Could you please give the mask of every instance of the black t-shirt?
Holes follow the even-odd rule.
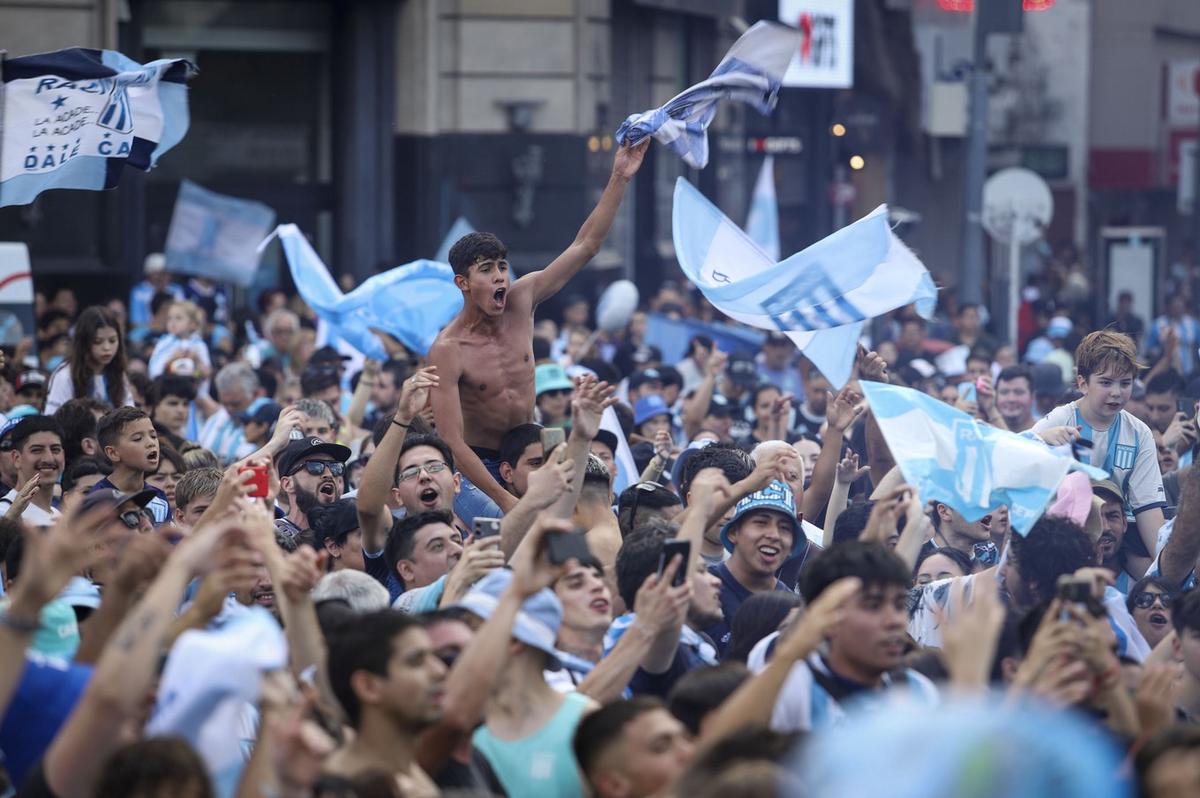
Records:
[[[60,798],[60,796],[51,790],[46,780],[43,761],[40,761],[30,769],[16,794],[16,798]]]

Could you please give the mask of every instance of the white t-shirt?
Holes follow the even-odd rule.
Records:
[[[1121,410],[1113,425],[1105,430],[1096,430],[1087,425],[1078,411],[1076,401],[1057,407],[1034,425],[1033,432],[1039,433],[1050,427],[1083,425],[1083,437],[1092,440],[1091,465],[1110,471],[1112,480],[1125,492],[1127,514],[1135,515],[1146,510],[1165,507],[1166,503],[1153,435],[1149,427],[1127,411]],[[1109,439],[1114,428],[1118,429],[1115,443]],[[1106,464],[1111,454],[1111,463]]]
[[[63,363],[51,375],[48,382],[47,395],[45,410],[45,415],[51,415],[63,404],[76,397],[68,363]],[[102,373],[94,376],[91,394],[92,397],[105,402],[109,401],[106,379]],[[127,384],[121,406],[130,406],[134,404],[132,395]]]
[[[61,514],[58,508],[52,507],[48,512],[30,502],[22,513],[21,520],[28,526],[35,527],[52,525]],[[0,498],[0,513],[6,512],[16,499],[19,493],[15,488]]]

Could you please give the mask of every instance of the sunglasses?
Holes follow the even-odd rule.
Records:
[[[149,511],[145,509],[140,510],[129,510],[119,514],[117,517],[126,527],[132,530],[139,528],[141,518],[144,516],[154,521]]]
[[[312,476],[321,476],[327,468],[331,476],[338,477],[343,476],[345,469],[345,464],[335,461],[313,460],[309,460],[304,462],[289,472],[289,476],[296,474],[302,469]]]
[[[1137,595],[1133,601],[1134,606],[1141,609],[1148,609],[1152,607],[1157,599],[1161,604],[1164,609],[1169,609],[1173,606],[1174,597],[1166,593],[1160,593],[1142,592]]]
[[[636,525],[637,514],[641,500],[644,495],[653,494],[661,490],[666,490],[660,484],[652,482],[641,482],[634,485],[635,491],[634,498],[629,514],[628,521],[631,531]]]
[[[431,475],[439,473],[443,471],[448,467],[446,463],[434,461],[421,465],[412,466],[401,471],[399,475],[399,482],[406,482],[417,478],[422,469]]]

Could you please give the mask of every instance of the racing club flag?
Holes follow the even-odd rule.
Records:
[[[125,164],[148,172],[161,155],[180,141],[188,129],[186,81],[195,71],[194,65],[183,59],[163,59],[142,65],[115,51],[74,48],[4,60],[0,67],[0,206],[29,204],[43,191],[60,188],[98,190],[116,187]]]

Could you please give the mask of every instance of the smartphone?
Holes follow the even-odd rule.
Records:
[[[565,431],[561,428],[545,428],[540,431],[540,437],[543,455],[543,458],[548,457],[549,453],[557,446],[565,442]]]
[[[1182,396],[1177,399],[1177,412],[1182,413],[1190,419],[1196,414],[1197,407],[1196,406],[1197,398],[1188,396]]]
[[[584,530],[577,530],[567,533],[556,532],[546,535],[548,558],[552,564],[560,565],[573,558],[582,561],[591,557],[590,551],[587,545]]]
[[[672,579],[672,586],[681,586],[688,577],[688,563],[690,552],[690,542],[673,539],[665,541],[660,556],[657,573],[661,576],[667,566],[677,555],[681,557],[680,564]]]
[[[1106,613],[1103,605],[1095,598],[1092,580],[1085,578],[1080,578],[1069,574],[1059,577],[1057,584],[1057,596],[1065,603],[1081,605],[1094,617],[1101,617]],[[1060,621],[1069,619],[1064,607],[1064,611]]]
[[[476,517],[473,524],[474,536],[477,540],[495,536],[500,534],[501,522],[501,518],[496,518]]]
[[[974,402],[977,401],[977,388],[975,382],[971,381],[958,382],[957,388],[958,398],[961,400]]]
[[[248,496],[254,498],[267,498],[269,481],[268,477],[267,466],[263,465],[253,465],[239,468],[239,473],[243,473],[248,471],[253,473],[254,477],[250,482],[252,489]]]

